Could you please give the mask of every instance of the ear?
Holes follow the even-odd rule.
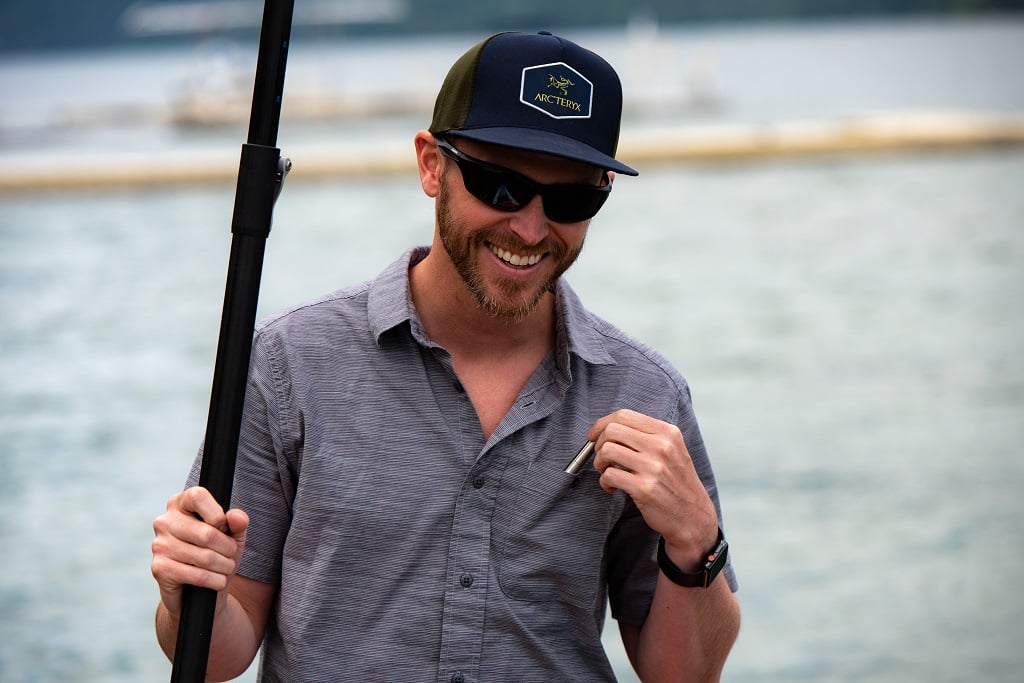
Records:
[[[437,197],[440,192],[441,177],[444,163],[434,137],[430,132],[423,130],[416,134],[414,140],[418,170],[420,176],[422,189],[428,197]]]

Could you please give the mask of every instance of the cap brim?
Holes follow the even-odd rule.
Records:
[[[447,131],[448,135],[560,157],[595,166],[602,169],[632,176],[640,175],[636,170],[593,148],[577,140],[549,132],[535,129],[511,127],[492,127],[455,130]]]

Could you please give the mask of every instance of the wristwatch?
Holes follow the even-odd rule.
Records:
[[[661,570],[669,580],[678,585],[686,587],[709,587],[725,565],[728,553],[728,544],[720,527],[714,549],[707,554],[707,560],[701,571],[694,573],[684,572],[675,565],[666,553],[664,538],[659,539],[657,562]]]

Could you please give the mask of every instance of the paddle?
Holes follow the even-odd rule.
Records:
[[[232,240],[199,485],[206,487],[225,510],[229,509],[264,253],[271,226],[273,207],[291,163],[276,148],[294,0],[265,0],[247,143],[242,148],[231,228]],[[216,591],[186,585],[171,678],[172,683],[200,683],[205,680],[216,601]]]

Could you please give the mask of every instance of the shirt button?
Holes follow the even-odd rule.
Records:
[[[478,489],[482,488],[485,484],[485,479],[482,475],[476,477],[473,481],[474,488]]]
[[[471,587],[474,581],[473,576],[469,574],[463,574],[460,578],[460,585],[465,588]]]
[[[450,678],[451,683],[464,683],[465,679],[464,675],[460,671],[456,671]]]

